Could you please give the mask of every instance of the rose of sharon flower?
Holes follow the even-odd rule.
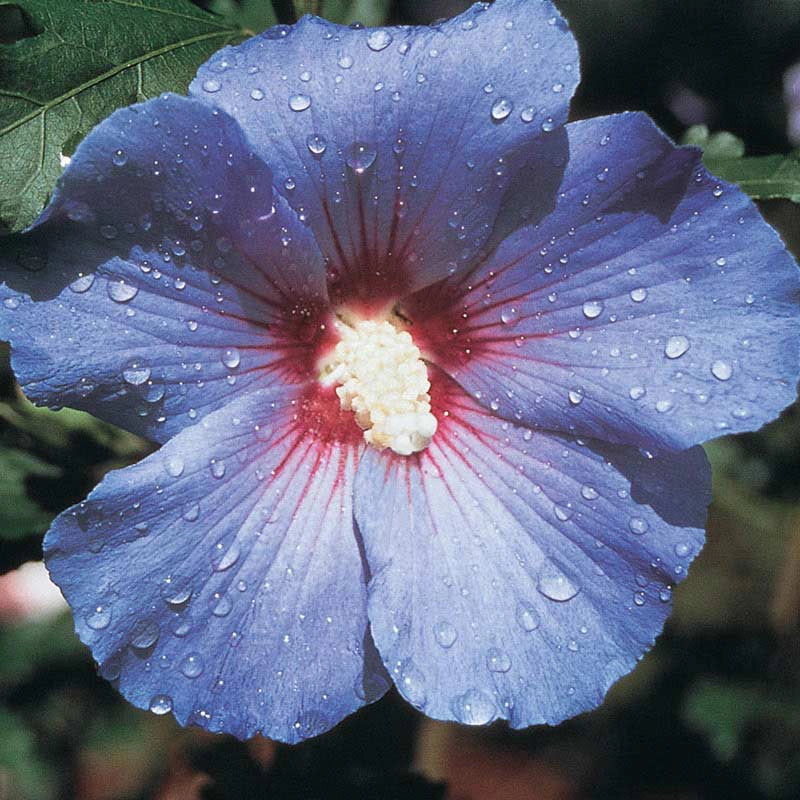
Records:
[[[33,401],[79,407],[163,444],[139,464],[109,474],[87,500],[61,514],[45,539],[47,564],[74,611],[76,628],[108,679],[135,705],[213,730],[294,741],[323,732],[392,685],[426,715],[480,725],[504,717],[515,727],[557,722],[594,706],[652,644],[669,612],[672,590],[702,545],[710,472],[700,441],[761,425],[794,399],[798,360],[795,263],[744,194],[705,172],[696,149],[676,147],[641,113],[564,124],[579,72],[575,41],[549,1],[498,0],[430,28],[342,28],[312,16],[219,52],[201,68],[187,98],[168,95],[115,112],[81,143],[41,219],[5,251],[0,334],[11,341],[16,375]]]

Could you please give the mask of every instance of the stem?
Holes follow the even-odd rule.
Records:
[[[275,15],[279,24],[293,24],[297,22],[297,15],[292,0],[272,0],[272,4]]]

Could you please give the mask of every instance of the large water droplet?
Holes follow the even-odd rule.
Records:
[[[668,338],[666,342],[664,352],[667,358],[674,359],[678,358],[686,353],[690,348],[690,341],[686,336],[680,335],[675,335]]]
[[[457,632],[453,625],[445,621],[435,624],[433,630],[436,641],[439,645],[445,649],[451,647],[455,642],[457,638]]]
[[[87,626],[94,630],[104,630],[109,624],[112,617],[112,613],[110,607],[106,605],[98,605],[87,615],[85,619]]]
[[[345,157],[347,166],[354,170],[358,174],[362,174],[373,165],[377,157],[377,151],[369,144],[362,142],[355,142],[346,149]]]
[[[182,476],[184,469],[184,460],[179,456],[172,456],[167,458],[165,465],[165,469],[169,475],[176,478]]]
[[[228,548],[222,540],[215,545],[212,560],[214,570],[219,572],[227,570],[238,561],[240,554],[240,547],[237,541],[234,541]]]
[[[202,83],[202,89],[209,93],[214,93],[219,91],[221,87],[219,82],[210,78]]]
[[[416,666],[411,659],[408,659],[400,666],[398,687],[409,702],[419,709],[423,709],[426,704],[427,700],[424,675]]]
[[[303,94],[295,94],[289,97],[289,105],[290,109],[296,112],[301,112],[306,110],[311,106],[312,101],[310,96]]]
[[[210,461],[210,470],[213,476],[218,479],[221,479],[225,474],[226,469],[224,460],[220,459],[212,458]]]
[[[503,121],[513,112],[513,102],[506,98],[500,98],[492,105],[491,114],[492,119],[496,121]]]
[[[164,715],[170,712],[174,706],[172,700],[168,695],[162,694],[157,694],[151,700],[149,706],[151,712],[157,715]]]
[[[466,725],[487,725],[495,718],[497,711],[494,701],[486,692],[476,689],[472,689],[453,700],[452,709],[457,720]]]
[[[384,29],[374,29],[367,37],[367,44],[370,49],[376,52],[378,52],[389,46],[393,40],[392,34],[388,31]]]
[[[559,602],[564,602],[572,599],[579,593],[579,589],[551,560],[545,559],[539,572],[537,588],[546,598]]]
[[[229,348],[224,350],[221,359],[223,364],[230,369],[233,369],[239,366],[241,358],[238,349],[234,348]]]
[[[107,285],[107,292],[109,297],[114,301],[120,303],[126,303],[132,300],[138,293],[138,287],[127,283],[121,279],[116,280],[110,280]]]
[[[121,148],[115,150],[112,154],[111,159],[114,165],[119,167],[124,166],[127,162],[128,158],[127,154],[125,150]]]
[[[158,624],[152,620],[142,620],[135,625],[131,633],[129,641],[132,647],[139,649],[146,649],[152,646],[157,641],[160,631]]]
[[[598,300],[585,301],[582,307],[583,313],[588,319],[593,319],[597,317],[602,313],[604,306],[602,302]]]
[[[632,517],[629,521],[629,527],[632,533],[636,535],[643,535],[649,529],[649,525],[646,520],[640,517]]]
[[[511,660],[508,654],[504,651],[498,648],[491,648],[487,651],[486,662],[487,669],[492,672],[500,673],[504,673],[509,671],[511,667]]]
[[[515,613],[516,621],[522,629],[528,632],[536,630],[540,624],[540,620],[537,612],[534,606],[530,603],[526,601],[520,601],[517,605]]]
[[[326,151],[327,145],[327,140],[320,134],[311,133],[307,138],[306,143],[310,152],[315,155],[321,155]]]
[[[732,367],[728,362],[721,360],[716,360],[711,367],[711,371],[714,377],[721,381],[726,381],[730,379],[733,371]]]
[[[199,654],[194,653],[188,655],[181,661],[180,668],[181,672],[187,677],[192,679],[196,678],[202,674],[204,666],[201,658]]]
[[[644,288],[636,288],[630,291],[630,296],[633,301],[639,303],[644,301],[647,297],[647,290]]]
[[[94,273],[90,273],[83,275],[81,275],[69,284],[70,290],[78,294],[84,293],[90,289],[95,281],[95,277]]]
[[[144,365],[139,361],[131,361],[124,369],[122,374],[125,382],[133,386],[138,386],[145,383],[150,378],[151,372],[150,368]]]

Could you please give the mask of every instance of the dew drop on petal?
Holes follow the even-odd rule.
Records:
[[[131,633],[129,641],[131,646],[138,649],[146,649],[152,646],[158,639],[160,632],[159,626],[153,620],[144,620],[136,624]]]
[[[126,303],[135,298],[138,293],[138,287],[127,283],[121,279],[119,280],[112,280],[108,282],[107,287],[108,296],[114,301],[118,303]]]
[[[109,624],[112,616],[111,609],[106,605],[97,605],[85,619],[87,626],[93,630],[104,630]]]
[[[490,648],[487,653],[486,660],[487,669],[491,672],[502,673],[508,672],[511,667],[511,660],[508,654],[504,651],[498,648]]]
[[[258,101],[262,100],[265,96],[263,91],[258,88],[253,88],[250,92],[250,96],[252,100]]]
[[[309,151],[315,155],[321,155],[326,151],[327,145],[327,141],[323,135],[312,133],[307,137],[306,142]]]
[[[184,468],[184,460],[179,456],[172,456],[166,460],[165,467],[168,474],[173,477],[179,477],[183,474]]]
[[[221,459],[212,458],[209,465],[211,472],[214,478],[220,479],[224,476],[226,471],[225,462]]]
[[[223,364],[230,369],[233,369],[239,366],[241,360],[239,351],[235,348],[229,348],[224,350],[221,359]]]
[[[565,602],[575,597],[579,593],[579,589],[550,559],[545,559],[539,572],[537,588],[541,594],[551,600],[559,602]]]
[[[367,37],[367,44],[370,49],[376,52],[382,51],[392,43],[393,37],[391,33],[384,29],[374,29]]]
[[[527,632],[535,631],[540,626],[540,619],[536,610],[532,604],[526,601],[520,601],[517,605],[515,612],[515,617],[518,624],[521,628]]]
[[[680,335],[675,335],[668,338],[665,345],[664,353],[667,358],[674,359],[678,358],[685,354],[690,348],[690,341],[686,336]]]
[[[593,319],[599,316],[602,312],[604,308],[603,303],[597,300],[585,301],[582,307],[584,316],[589,319]]]
[[[499,122],[504,120],[509,117],[513,110],[513,102],[505,98],[500,98],[492,105],[491,114],[492,119]]]
[[[732,376],[733,370],[731,365],[727,362],[722,360],[717,360],[712,364],[711,369],[712,375],[720,381],[728,381]]]
[[[647,295],[647,290],[641,287],[631,290],[630,294],[631,300],[638,303],[642,302],[646,299]]]
[[[94,283],[95,279],[94,273],[87,273],[89,274],[81,275],[70,283],[69,286],[70,290],[78,294],[84,293],[90,289]]]
[[[124,166],[127,162],[128,158],[127,154],[125,150],[121,148],[115,150],[112,154],[111,159],[114,165],[119,167]]]
[[[495,717],[497,712],[496,705],[490,696],[482,690],[473,689],[454,699],[452,706],[452,710],[457,720],[463,724],[480,726],[489,724]]]
[[[135,360],[129,362],[123,370],[122,376],[124,381],[130,385],[137,386],[145,383],[150,378],[151,372],[150,368]]]
[[[457,632],[453,625],[445,621],[443,621],[434,625],[433,631],[436,641],[440,646],[446,649],[452,646],[455,642],[457,638]]]
[[[198,677],[202,674],[204,666],[201,658],[199,654],[188,654],[181,662],[180,667],[181,672],[188,678],[194,679]]]
[[[149,706],[150,711],[155,714],[160,716],[169,713],[173,707],[172,699],[168,695],[162,694],[157,694],[151,700]]]
[[[306,110],[311,106],[312,101],[310,96],[303,94],[295,94],[289,97],[289,105],[290,109],[296,112],[301,112]]]
[[[416,666],[411,659],[407,659],[400,665],[398,686],[408,701],[418,709],[423,709],[427,702],[427,698],[425,686],[425,678],[423,674]]]
[[[649,526],[646,520],[640,517],[632,517],[629,521],[629,527],[632,533],[636,535],[642,535],[648,531]]]
[[[346,165],[358,174],[362,174],[373,165],[377,157],[377,151],[369,144],[362,142],[355,142],[346,149],[345,156]]]
[[[205,92],[210,93],[214,93],[219,91],[221,87],[219,82],[210,78],[202,83],[202,88]]]

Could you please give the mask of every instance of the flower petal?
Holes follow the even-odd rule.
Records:
[[[357,29],[338,26],[315,17],[305,17],[294,27],[278,26],[238,46],[222,50],[201,68],[190,90],[194,96],[225,109],[240,122],[256,150],[275,171],[277,187],[308,220],[333,268],[339,272],[339,293],[346,299],[355,294],[366,300],[423,285],[449,274],[473,254],[490,232],[509,176],[524,162],[537,135],[563,124],[579,76],[577,49],[564,21],[549,1],[497,0],[491,7],[481,2],[459,17],[434,27]]]
[[[485,411],[439,373],[434,376],[440,427],[430,447],[413,457],[397,458],[369,450],[359,463],[355,491],[355,513],[371,574],[368,612],[375,642],[402,695],[430,716],[480,725],[502,716],[514,727],[557,722],[598,705],[611,684],[631,669],[657,636],[670,609],[671,590],[702,545],[705,508],[710,499],[710,469],[701,448],[650,460],[633,448],[585,443],[514,426]]]
[[[61,514],[45,539],[47,568],[74,610],[77,634],[90,646],[104,677],[118,681],[119,690],[135,705],[161,713],[172,712],[181,724],[192,723],[245,738],[258,732],[285,741],[296,741],[325,731],[359,706],[380,696],[388,684],[367,633],[364,568],[352,525],[351,493],[359,446],[315,436],[305,424],[309,398],[291,389],[277,388],[242,396],[171,439],[161,450],[129,468],[110,473],[86,501]]]
[[[543,142],[538,174],[527,185],[532,224],[511,234],[479,269],[462,282],[452,280],[410,299],[405,306],[427,348],[464,388],[504,417],[553,430],[651,448],[683,448],[724,433],[752,429],[769,420],[795,399],[798,358],[797,304],[798,270],[775,232],[741,191],[712,177],[701,165],[697,149],[675,148],[644,114],[632,113],[568,124],[569,161],[555,166],[545,156],[554,142]]]
[[[273,195],[270,170],[250,152],[236,124],[222,112],[185,97],[165,96],[117,112],[96,128],[79,147],[51,202],[36,225],[24,235],[6,241],[0,259],[0,337],[12,341],[15,372],[29,396],[37,402],[73,405],[161,442],[241,390],[266,385],[275,370],[291,371],[303,364],[304,340],[315,331],[313,310],[325,301],[323,261],[310,233],[282,199]]]

